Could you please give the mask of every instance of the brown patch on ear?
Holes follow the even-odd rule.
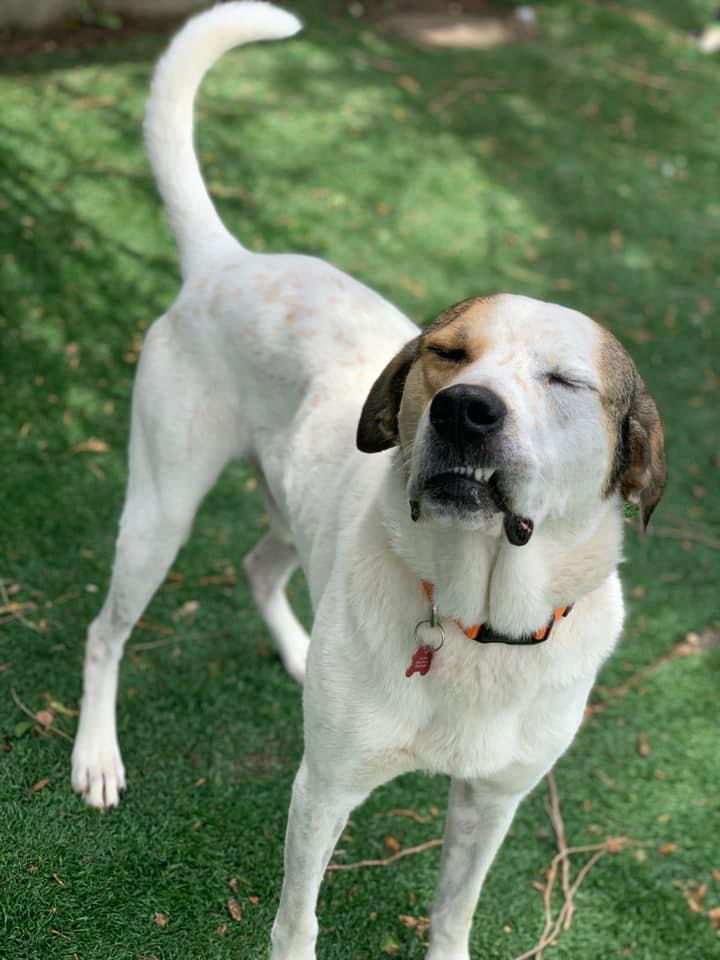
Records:
[[[388,364],[375,382],[363,406],[357,430],[356,443],[359,450],[366,453],[379,452],[399,444],[398,415],[404,387],[409,370],[418,353],[422,335],[419,335],[404,346]]]
[[[625,465],[620,477],[620,490],[625,499],[639,504],[643,528],[647,527],[651,515],[662,495],[666,480],[666,466],[662,425],[656,405],[638,374],[636,381],[636,389],[627,419],[624,453]]]
[[[599,367],[603,383],[602,401],[605,408],[614,456],[606,487],[606,495],[618,487],[624,499],[639,505],[643,528],[646,528],[651,515],[662,495],[666,480],[666,469],[662,423],[655,403],[627,353],[614,336],[607,331],[603,331]]]

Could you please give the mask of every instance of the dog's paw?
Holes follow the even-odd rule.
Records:
[[[72,756],[72,769],[71,780],[73,789],[93,808],[107,810],[117,806],[125,791],[126,784],[125,771],[117,741],[104,741],[85,742],[80,736],[75,743]]]

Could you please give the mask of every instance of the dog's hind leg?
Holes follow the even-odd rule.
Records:
[[[226,405],[210,391],[185,351],[176,350],[165,325],[160,321],[149,335],[137,375],[133,399],[128,488],[117,540],[110,588],[101,611],[88,630],[81,713],[72,756],[72,786],[93,807],[108,808],[117,804],[125,783],[125,773],[117,740],[115,709],[119,665],[126,639],[169,569],[179,548],[189,534],[197,507],[228,461],[240,452],[238,439],[229,428]]]
[[[309,637],[292,610],[285,589],[288,579],[299,563],[294,546],[283,538],[278,532],[272,530],[265,535],[245,558],[244,566],[256,605],[267,626],[287,671],[298,683],[303,683]]]

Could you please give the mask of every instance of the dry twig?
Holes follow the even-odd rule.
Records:
[[[384,867],[402,858],[419,853],[423,852],[434,847],[440,846],[443,842],[442,838],[436,838],[413,847],[403,849],[383,859],[369,859],[350,864],[344,864],[332,863],[327,866],[326,871],[344,871],[358,869],[368,867]]]
[[[671,650],[660,655],[650,663],[638,670],[622,683],[615,687],[609,687],[597,686],[596,691],[603,698],[599,701],[587,705],[586,709],[586,717],[593,717],[603,712],[611,701],[622,697],[626,695],[665,664],[681,657],[696,655],[713,646],[717,645],[719,634],[710,627],[699,634],[688,633],[685,638],[674,645]]]
[[[21,701],[14,688],[11,688],[11,695],[15,703],[21,711],[28,716],[45,731],[58,736],[66,740],[72,744],[73,740],[70,736],[53,726],[43,726],[39,722],[35,713]]]
[[[7,623],[16,620],[29,629],[35,632],[39,632],[36,624],[24,617],[22,613],[23,609],[36,608],[35,604],[15,602],[11,601],[4,580],[0,579],[0,599],[2,602],[2,609],[9,614],[2,622]]]
[[[559,792],[552,771],[547,777],[549,793],[547,808],[555,832],[558,852],[553,858],[546,874],[546,882],[543,889],[544,925],[538,944],[513,960],[542,960],[544,950],[556,944],[562,932],[570,927],[574,914],[574,897],[592,868],[606,853],[618,853],[632,846],[644,846],[626,837],[609,837],[602,843],[567,847],[564,824],[561,814]],[[557,916],[553,918],[552,899],[559,866],[563,868],[562,882],[564,899]],[[590,857],[580,869],[570,884],[570,859],[573,854],[590,853]]]
[[[554,774],[551,770],[547,775],[548,790],[549,794],[547,804],[548,813],[555,831],[562,872],[562,884],[565,901],[569,904],[563,929],[568,929],[571,922],[574,909],[570,893],[570,862],[567,852],[567,846],[564,823],[560,809],[559,794]]]
[[[403,808],[396,808],[391,811],[391,815],[408,817],[422,824],[430,822],[433,818],[430,816],[424,816],[411,809]]]

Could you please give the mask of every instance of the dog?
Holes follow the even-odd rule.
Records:
[[[658,411],[629,356],[611,334],[579,311],[513,294],[473,297],[451,306],[422,331],[377,293],[320,259],[294,254],[255,254],[244,248],[223,226],[205,187],[193,146],[193,98],[206,70],[227,50],[240,43],[292,36],[301,26],[293,15],[264,2],[230,2],[199,14],[178,33],[156,68],[146,113],[146,144],[179,250],[184,284],[177,299],[147,334],[136,376],[132,402],[128,484],[108,596],[88,632],[81,714],[72,757],[72,786],[94,808],[116,806],[126,781],[114,723],[117,677],[123,645],[189,532],[196,508],[229,460],[245,458],[254,464],[273,524],[244,562],[254,598],[288,672],[304,685],[305,753],[293,787],[286,837],[285,874],[272,937],[272,960],[310,960],[316,955],[316,893],[347,816],[378,784],[417,768],[452,777],[439,885],[433,908],[428,960],[467,960],[471,920],[484,877],[522,799],[572,743],[598,668],[614,648],[623,623],[623,599],[616,569],[622,552],[624,500],[636,503],[645,526],[666,482],[663,437]],[[298,562],[306,575],[315,612],[311,639],[294,617],[283,587]]]

